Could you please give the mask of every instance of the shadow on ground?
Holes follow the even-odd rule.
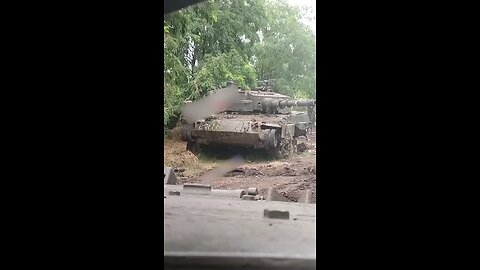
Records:
[[[241,147],[231,146],[202,146],[201,151],[197,156],[202,159],[211,160],[226,160],[238,155],[242,157],[245,161],[256,162],[263,162],[268,161],[279,160],[269,156],[267,152],[263,149],[254,149]]]

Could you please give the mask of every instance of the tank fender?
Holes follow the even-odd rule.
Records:
[[[308,126],[307,122],[301,122],[297,123],[297,128],[301,130],[305,130],[309,127]]]
[[[261,129],[278,129],[282,128],[282,126],[277,124],[269,123],[264,123],[260,125]]]
[[[286,124],[282,129],[281,134],[281,138],[289,138],[293,137],[293,136],[295,132],[295,124]]]

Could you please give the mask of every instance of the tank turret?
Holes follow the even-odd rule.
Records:
[[[266,90],[266,88],[249,91],[238,90],[237,86],[237,95],[225,110],[227,113],[249,114],[253,113],[280,114],[290,114],[292,110],[292,107],[309,107],[316,106],[316,100],[312,99],[308,100],[295,100],[288,96],[278,93]]]

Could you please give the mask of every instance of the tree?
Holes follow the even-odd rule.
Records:
[[[284,1],[270,2],[267,14],[268,22],[265,28],[262,29],[263,41],[255,45],[255,63],[257,75],[260,79],[266,79],[273,78],[277,79],[276,90],[285,94],[297,97],[315,97],[316,89],[316,48],[315,35],[307,26],[300,22],[301,16],[301,10],[290,6]]]
[[[165,77],[164,86],[164,124],[172,127],[179,115],[182,101],[186,99],[196,99],[207,91],[228,80],[234,80],[245,88],[254,87],[257,79],[276,79],[277,91],[296,97],[311,98],[315,96],[316,89],[315,34],[301,22],[302,10],[288,5],[285,1],[249,0],[209,0],[201,4],[164,17],[164,73]]]

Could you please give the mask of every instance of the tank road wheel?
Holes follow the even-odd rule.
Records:
[[[308,127],[306,130],[306,135],[305,136],[307,141],[310,141],[311,133],[311,127]]]
[[[277,130],[271,130],[270,135],[270,147],[267,151],[269,156],[276,159],[280,158],[281,154],[280,148],[281,137],[280,139],[280,134],[275,131]]]
[[[296,151],[296,139],[292,138],[291,139],[285,140],[283,148],[284,148],[285,157],[287,157],[295,153]]]
[[[279,138],[278,139],[276,147],[272,148],[269,150],[269,154],[273,157],[278,159],[285,158],[297,151],[296,150],[296,141],[295,139],[291,140],[287,139],[287,140]]]
[[[292,140],[292,151],[293,149],[292,153],[297,153],[297,140],[298,139],[294,138]]]
[[[271,148],[268,150],[269,157],[270,155],[271,157],[276,159],[281,158],[281,153],[279,145],[275,146],[277,147]]]
[[[201,150],[199,143],[194,141],[192,142],[193,141],[188,141],[187,144],[187,150],[188,150],[195,154],[199,154]]]

